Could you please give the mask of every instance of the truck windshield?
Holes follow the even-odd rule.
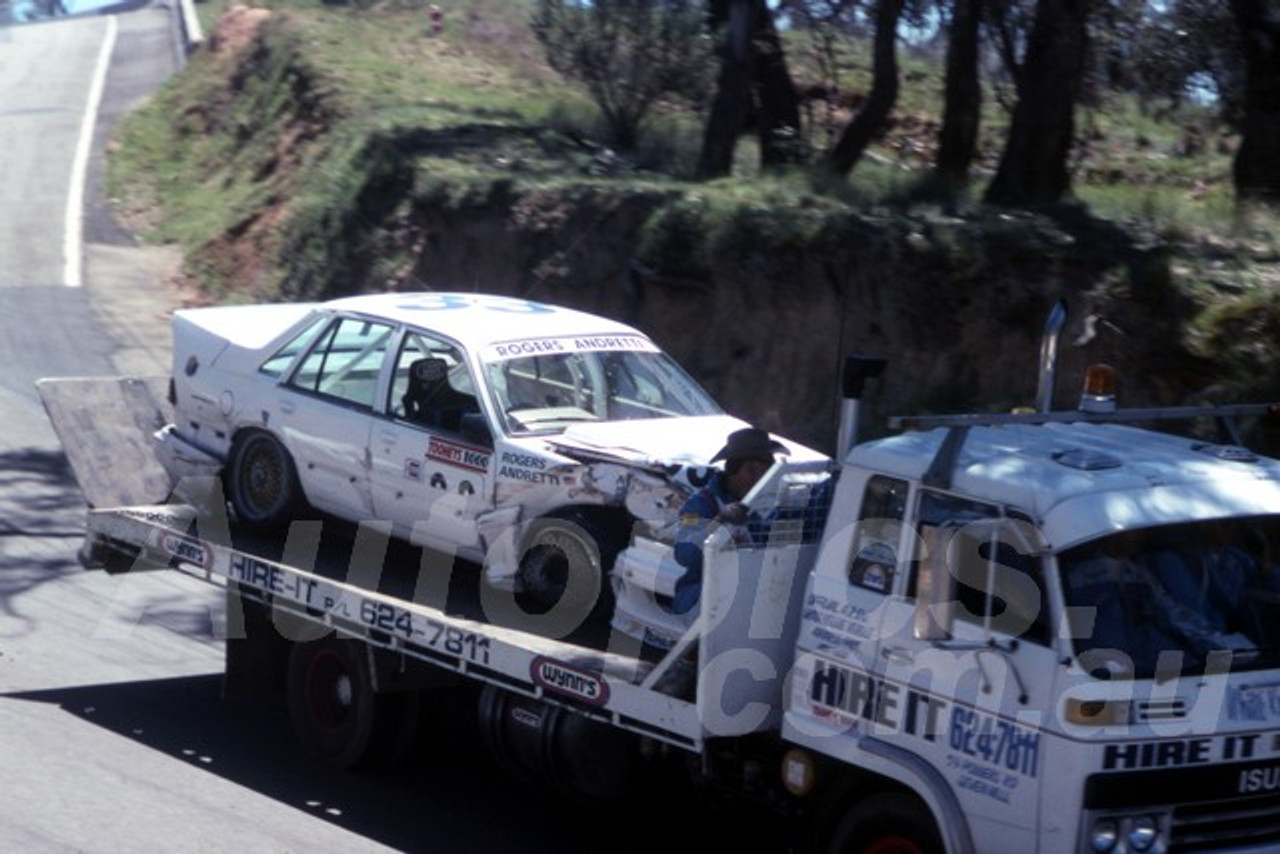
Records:
[[[1161,678],[1228,669],[1236,671],[1276,667],[1280,659],[1280,515],[1138,529],[1107,536],[1061,554],[1059,563],[1073,641],[1081,667],[1103,678]]]
[[[565,352],[548,349],[538,353],[502,358],[515,348],[494,348],[484,355],[484,373],[497,409],[505,418],[507,432],[514,434],[558,432],[575,422],[624,420],[721,414],[722,410],[706,392],[668,356],[649,345],[643,350],[580,349],[571,352],[565,344]]]

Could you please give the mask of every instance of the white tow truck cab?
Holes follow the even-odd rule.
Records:
[[[789,761],[839,774],[846,767],[866,768],[903,783],[926,801],[947,850],[1073,852],[1270,851],[1280,844],[1280,648],[1280,464],[1240,449],[1100,421],[1125,415],[1044,415],[915,419],[908,424],[927,428],[856,446],[845,458],[823,542],[805,598],[781,738],[804,749]],[[1192,412],[1167,410],[1148,417],[1186,417]]]
[[[1080,852],[1275,851],[1280,843],[1280,462],[1247,451],[1233,435],[1233,418],[1271,413],[1270,405],[1116,411],[1111,370],[1100,365],[1088,374],[1080,411],[894,418],[903,433],[854,445],[850,423],[819,548],[769,545],[760,551],[806,568],[796,637],[784,654],[750,671],[787,674],[780,739],[787,746],[783,777],[792,792],[818,804],[815,838],[838,847],[882,828],[903,850]],[[661,608],[680,570],[660,540],[638,536],[616,565],[617,607],[613,626],[665,649],[690,621]],[[707,587],[757,571],[741,549],[717,554],[708,543]],[[1186,438],[1136,426],[1174,420],[1215,424],[1228,435],[1218,442]],[[809,476],[782,463],[749,501],[764,514],[780,483]],[[753,628],[785,624],[757,595]],[[1041,397],[1052,387],[1052,341],[1047,338]],[[698,633],[715,632],[720,611],[707,615],[705,602]]]
[[[202,506],[101,506],[89,514],[86,561],[116,571],[169,567],[228,587],[231,613],[244,617],[226,657],[230,689],[284,684],[295,729],[305,746],[337,765],[352,765],[395,747],[432,696],[476,684],[482,735],[496,756],[580,798],[627,797],[636,768],[654,765],[784,812],[795,820],[796,851],[920,854],[1260,852],[1280,850],[1280,463],[1245,450],[1237,440],[1187,439],[1131,425],[1173,418],[1220,422],[1271,412],[1270,405],[1117,411],[1105,382],[1092,379],[1084,411],[1049,412],[1057,318],[1047,336],[1037,412],[897,419],[900,435],[856,443],[857,402],[863,382],[884,367],[875,360],[849,360],[839,463],[780,459],[745,501],[768,524],[767,538],[744,542],[728,524],[714,529],[704,544],[704,580],[697,611],[672,615],[669,598],[676,573],[666,531],[639,527],[613,568],[617,610],[609,625],[559,640],[491,594],[467,606],[455,602],[448,559],[425,558],[402,579],[384,531],[362,526],[342,554],[306,548],[303,534],[268,554],[239,542],[218,499]],[[103,455],[76,452],[75,417],[64,401],[85,401],[84,389],[61,395],[52,383],[41,388],[77,472]]]

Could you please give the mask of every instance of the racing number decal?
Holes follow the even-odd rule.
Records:
[[[416,311],[437,311],[454,310],[477,306],[495,311],[516,314],[547,314],[555,312],[555,308],[536,302],[497,296],[477,296],[462,294],[435,293],[424,295],[411,301],[406,301],[396,307],[402,309]]]

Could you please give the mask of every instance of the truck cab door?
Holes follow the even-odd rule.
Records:
[[[799,657],[810,679],[799,680],[798,691],[793,694],[793,719],[854,734],[863,732],[869,710],[864,690],[881,668],[877,659],[883,620],[898,582],[903,544],[909,543],[903,523],[910,487],[904,480],[848,468],[841,474],[832,503],[831,519],[850,517],[848,525],[829,521],[818,560],[808,582],[797,643]]]
[[[1037,537],[1029,521],[1000,507],[929,489],[920,489],[915,505],[909,560],[885,611],[877,659],[882,681],[875,700],[876,738],[926,759],[949,784],[971,822],[994,822],[1006,828],[1011,850],[1035,850],[1036,818],[1040,803],[1041,720],[1052,707],[1052,686],[1059,664],[1054,650]]]

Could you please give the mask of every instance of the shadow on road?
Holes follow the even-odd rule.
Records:
[[[4,695],[8,699],[52,704],[81,719],[383,845],[403,851],[530,852],[671,852],[733,848],[761,852],[782,851],[777,828],[718,805],[704,808],[676,800],[656,810],[652,803],[608,810],[579,808],[495,765],[484,750],[468,707],[462,705],[443,711],[437,732],[424,738],[410,761],[391,769],[359,773],[337,771],[315,762],[288,738],[289,721],[282,704],[227,702],[221,698],[221,674],[141,682],[95,685]]]
[[[14,599],[35,588],[79,570],[76,553],[84,533],[84,502],[63,452],[37,448],[24,448],[0,453],[0,617],[17,620],[11,604]]]
[[[31,447],[0,452],[0,495],[15,506],[0,521],[0,535],[41,537],[79,533],[69,528],[68,522],[79,518],[78,514],[86,508],[70,465],[61,450]]]
[[[54,704],[77,717],[379,843],[404,851],[439,849],[439,840],[449,840],[448,849],[478,852],[521,850],[519,829],[543,820],[554,807],[534,791],[528,792],[521,813],[496,823],[486,804],[496,789],[510,788],[511,782],[490,767],[483,757],[446,742],[432,759],[435,768],[399,769],[376,773],[342,773],[314,762],[289,740],[287,714],[279,705],[228,703],[222,699],[220,674],[142,682],[96,685],[8,695],[12,699]]]

